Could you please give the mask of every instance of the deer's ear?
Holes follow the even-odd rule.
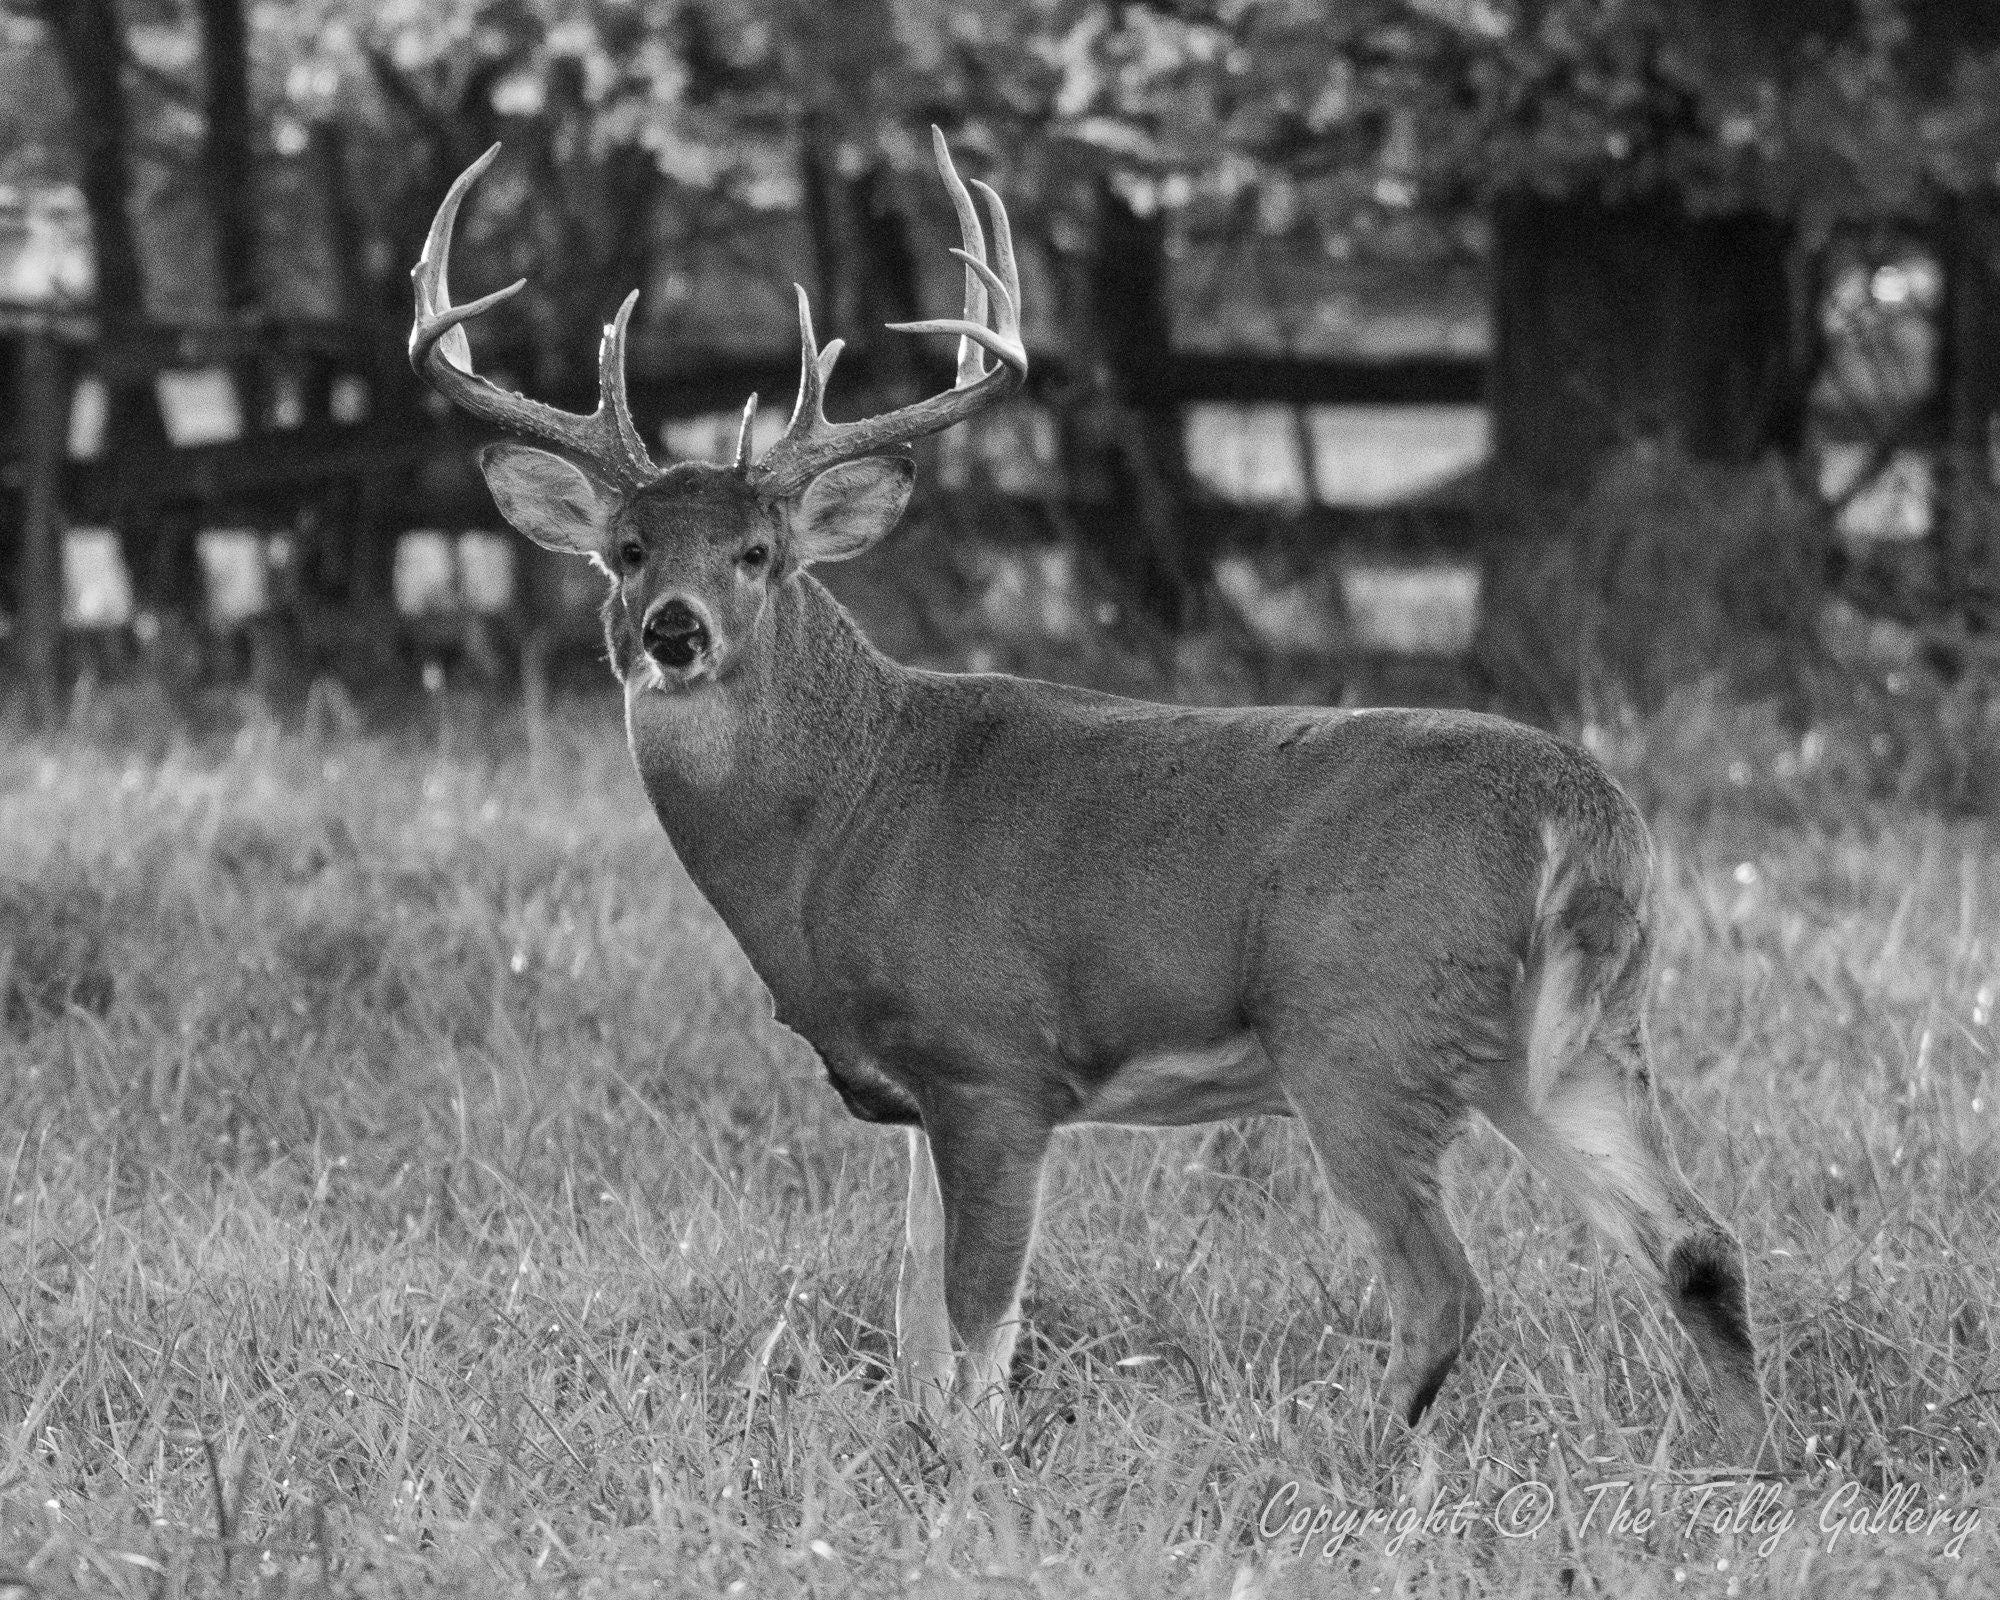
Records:
[[[915,470],[910,459],[898,457],[869,457],[831,467],[812,481],[794,503],[790,518],[793,559],[797,565],[848,559],[862,553],[892,530],[902,513],[913,489]]]
[[[602,552],[605,532],[616,504],[614,495],[595,484],[573,464],[552,453],[516,443],[499,443],[486,446],[479,454],[479,464],[501,514],[514,527],[542,547],[561,553],[590,555]]]

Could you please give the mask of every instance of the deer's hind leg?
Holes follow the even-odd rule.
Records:
[[[1594,937],[1593,917],[1629,917],[1616,898],[1604,897],[1593,909],[1586,890],[1565,913],[1566,926],[1583,936],[1553,941],[1530,983],[1524,1048],[1513,1072],[1497,1078],[1479,1108],[1532,1165],[1578,1206],[1595,1228],[1638,1265],[1687,1331],[1710,1376],[1725,1441],[1740,1463],[1756,1463],[1767,1449],[1765,1403],[1756,1372],[1743,1253],[1735,1234],[1690,1185],[1675,1159],[1658,1104],[1642,1017],[1646,959],[1643,937]]]
[[[1364,1227],[1390,1307],[1391,1353],[1380,1395],[1383,1408],[1412,1425],[1423,1415],[1447,1377],[1483,1309],[1483,1294],[1442,1201],[1438,1163],[1464,1121],[1448,1069],[1435,1052],[1423,1050],[1387,1016],[1360,1018],[1299,1015],[1259,1030],[1334,1196]]]

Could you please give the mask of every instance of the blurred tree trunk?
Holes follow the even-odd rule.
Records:
[[[311,181],[324,222],[325,236],[333,270],[337,317],[361,343],[384,335],[374,327],[371,284],[367,268],[368,230],[354,202],[350,178],[347,131],[337,119],[315,121],[308,129],[306,155]],[[335,365],[321,357],[309,370],[302,399],[305,420],[323,424],[330,416]],[[371,369],[378,363],[370,356],[365,363]]]
[[[1493,486],[1502,510],[1525,516],[1552,512],[1583,490],[1605,451],[1644,437],[1671,442],[1699,459],[1748,462],[1772,450],[1790,454],[1800,446],[1809,378],[1809,308],[1793,290],[1791,234],[1786,222],[1760,214],[1694,215],[1673,196],[1611,204],[1589,197],[1555,199],[1516,191],[1494,205],[1494,346],[1489,383],[1494,435]]]
[[[1989,590],[1988,606],[2000,601],[2000,516],[1995,467],[2000,458],[2000,190],[1985,188],[1947,199],[1937,240],[1945,294],[1941,324],[1939,391],[1946,422],[1943,459],[1942,536],[1939,543],[1941,589],[1955,599],[1982,585]]]
[[[208,206],[214,232],[216,260],[225,314],[240,324],[254,322],[263,302],[257,233],[258,206],[253,155],[253,130],[244,0],[201,0],[206,125],[204,159]],[[235,361],[233,374],[247,432],[261,426],[267,400],[260,364],[253,355]]]
[[[542,110],[525,126],[507,126],[509,145],[523,141],[535,192],[528,215],[542,242],[538,258],[549,265],[535,281],[543,313],[535,323],[534,371],[527,375],[539,393],[591,408],[597,390],[599,343],[603,327],[632,288],[649,288],[653,264],[657,196],[662,182],[654,153],[638,144],[620,143],[584,160],[573,152],[589,150],[590,98],[581,63],[566,57],[548,67]],[[644,326],[647,302],[642,298],[635,324]],[[642,434],[658,419],[641,418]]]
[[[913,104],[931,104],[932,86],[913,83],[906,33],[916,20],[899,0],[851,0],[834,7],[817,0],[777,0],[772,9],[783,30],[776,53],[781,75],[802,108],[798,129],[803,208],[814,266],[813,311],[821,343],[838,336],[850,347],[838,407],[851,415],[909,402],[922,387],[924,359],[944,348],[942,341],[919,341],[884,331],[884,323],[922,318],[920,279],[909,226],[909,198],[885,155],[884,130],[910,121]],[[915,179],[929,202],[930,166],[926,152]]]
[[[847,182],[847,198],[856,237],[854,256],[858,266],[854,313],[856,335],[869,352],[873,388],[889,403],[914,398],[920,385],[915,356],[918,344],[909,336],[885,332],[886,324],[919,320],[923,315],[915,254],[905,213],[897,200],[892,176],[881,168],[869,168]]]
[[[369,272],[370,234],[355,198],[346,129],[337,121],[325,120],[312,127],[307,148],[325,217],[339,295],[339,315],[355,336],[351,348],[367,386],[371,410],[378,419],[413,428],[425,427],[416,384],[406,365],[407,324],[397,320],[388,285]],[[317,588],[359,612],[386,615],[393,599],[394,535],[381,515],[385,502],[408,497],[407,485],[382,483],[379,468],[350,478],[343,502],[327,521],[313,561]],[[308,387],[305,410],[310,422],[328,421],[334,366],[322,362]]]
[[[848,177],[829,158],[836,134],[821,113],[808,112],[801,136],[800,170],[806,223],[816,279],[813,310],[819,343],[841,337],[861,360],[848,362],[865,373],[866,385],[841,404],[851,411],[875,410],[914,399],[920,385],[914,340],[884,332],[887,323],[918,320],[923,316],[915,258],[906,218],[897,201],[892,176],[877,166]]]
[[[20,540],[13,596],[18,632],[17,658],[28,687],[30,714],[43,726],[54,722],[58,701],[63,590],[61,562],[62,518],[58,495],[62,468],[70,388],[63,349],[50,329],[29,327],[18,341],[19,367],[16,389],[17,449],[23,473]]]
[[[50,24],[73,100],[73,134],[79,150],[83,191],[92,226],[96,304],[100,325],[99,367],[107,390],[108,414],[103,446],[106,480],[112,487],[112,513],[140,607],[160,611],[197,611],[201,601],[200,575],[191,541],[160,537],[161,521],[142,518],[143,485],[170,447],[151,367],[135,346],[147,316],[143,268],[132,217],[127,105],[122,75],[123,35],[116,0],[44,0],[42,11]]]
[[[1172,631],[1199,621],[1207,555],[1196,540],[1188,510],[1189,486],[1181,415],[1169,384],[1171,324],[1166,281],[1165,216],[1139,214],[1105,177],[1099,176],[1090,188],[1090,238],[1070,320],[1075,331],[1071,355],[1083,380],[1080,400],[1066,410],[1064,448],[1079,528],[1110,576],[1145,615]]]
[[[830,130],[825,115],[809,110],[802,119],[799,154],[802,209],[815,279],[813,301],[815,331],[822,345],[834,337],[844,337],[852,319],[849,306],[850,274],[845,270],[848,251],[840,221],[841,204],[840,183],[830,153]]]
[[[370,48],[365,53],[370,81],[393,114],[391,130],[398,156],[387,184],[339,122],[327,121],[317,131],[319,177],[339,259],[345,314],[359,330],[371,418],[383,426],[429,429],[424,390],[408,366],[406,348],[414,309],[410,273],[422,250],[435,210],[458,173],[499,136],[491,92],[507,64],[498,58],[480,60],[455,83],[456,99],[436,104],[384,49]],[[371,469],[353,478],[350,507],[327,555],[339,572],[335,586],[361,613],[391,618],[396,535],[388,511],[428,502],[425,474],[409,468]],[[446,476],[469,467],[460,455],[443,467]]]

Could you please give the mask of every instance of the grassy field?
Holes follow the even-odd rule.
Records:
[[[1476,1130],[1453,1158],[1451,1188],[1490,1312],[1434,1415],[1412,1436],[1372,1410],[1386,1332],[1381,1301],[1290,1124],[1254,1121],[1168,1135],[1096,1131],[1062,1143],[1029,1290],[1013,1432],[976,1457],[939,1448],[884,1387],[903,1159],[899,1137],[850,1122],[668,850],[629,773],[609,686],[528,739],[512,713],[445,704],[420,732],[301,734],[253,717],[231,738],[61,736],[0,738],[0,1560],[51,1594],[1091,1595],[1989,1593],[2000,1587],[2000,1364],[1993,1353],[2000,1292],[2000,849],[1990,824],[1858,809],[1833,821],[1748,806],[1662,817],[1663,926],[1653,1025],[1670,1112],[1691,1175],[1744,1232],[1768,1382],[1796,1472],[1762,1491],[1701,1483],[1711,1444],[1705,1396],[1677,1386],[1678,1333],[1491,1134]],[[1428,1519],[1403,1537],[1380,1520],[1286,1534],[1287,1517],[1319,1508]]]

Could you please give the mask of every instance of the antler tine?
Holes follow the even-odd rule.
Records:
[[[844,341],[837,338],[830,342],[823,352],[818,349],[807,293],[802,286],[795,284],[800,326],[801,352],[801,379],[788,432],[792,427],[816,431],[827,426],[823,413],[823,396],[835,364],[844,347]]]
[[[417,374],[454,404],[482,420],[551,445],[576,458],[614,490],[629,491],[643,487],[660,475],[632,422],[623,381],[626,331],[638,294],[629,294],[604,334],[600,348],[598,405],[588,417],[562,411],[502,389],[474,373],[463,323],[520,292],[526,279],[463,306],[451,306],[447,279],[449,254],[456,217],[466,193],[499,153],[496,142],[452,183],[433,221],[422,255],[412,271],[416,308],[409,345],[409,360]]]
[[[1017,260],[1014,249],[1010,223],[1000,196],[991,186],[979,180],[973,182],[987,203],[993,224],[995,257],[1006,294],[1001,314],[1003,325],[1018,335],[1021,300],[1021,287]]]
[[[972,288],[968,288],[967,315],[961,319],[935,319],[889,326],[896,331],[957,333],[961,336],[959,384],[966,384],[968,370],[976,378],[984,373],[983,363],[969,345],[976,344],[1010,363],[1013,350],[1021,345],[1019,314],[1021,288],[1009,223],[1000,197],[985,183],[973,180],[988,204],[993,219],[998,272],[964,248],[954,248],[950,253],[965,263],[969,285],[979,285],[976,316]],[[993,298],[995,327],[986,327],[984,305],[988,290]]]
[[[966,272],[963,320],[983,327],[987,319],[986,293],[978,271],[985,263],[985,242],[978,213],[970,194],[952,162],[941,130],[932,126],[934,158],[951,199],[961,230],[963,249],[951,252],[965,262]],[[987,370],[976,343],[962,337],[958,349],[957,384],[963,385],[977,380]]]
[[[753,427],[758,407],[759,396],[753,392],[746,402],[742,412],[734,464],[735,471],[740,475],[747,476],[752,466],[751,455]]]
[[[833,340],[822,354],[816,347],[807,298],[800,288],[801,382],[787,433],[752,471],[762,495],[773,499],[792,494],[833,465],[891,449],[945,429],[996,403],[1026,379],[1027,356],[1020,329],[1020,281],[1010,228],[1001,199],[987,184],[976,182],[992,218],[995,265],[989,263],[977,206],[953,167],[942,132],[933,127],[934,154],[960,222],[963,245],[950,251],[966,267],[966,290],[962,317],[888,325],[897,332],[952,334],[960,339],[956,380],[953,389],[883,415],[847,425],[826,422],[822,397],[842,344]],[[989,369],[981,351],[997,359]]]
[[[442,339],[445,357],[463,371],[471,371],[469,345],[459,325],[519,292],[526,285],[524,279],[462,307],[451,307],[447,279],[449,253],[457,214],[468,190],[498,155],[500,145],[495,143],[453,181],[432,222],[418,264],[411,270],[417,296],[417,314],[410,340],[410,358],[421,374],[421,362]]]
[[[652,471],[652,461],[631,416],[626,388],[625,365],[626,339],[629,322],[639,298],[639,290],[630,291],[602,336],[599,359],[599,410],[608,413],[616,435],[621,456]]]

